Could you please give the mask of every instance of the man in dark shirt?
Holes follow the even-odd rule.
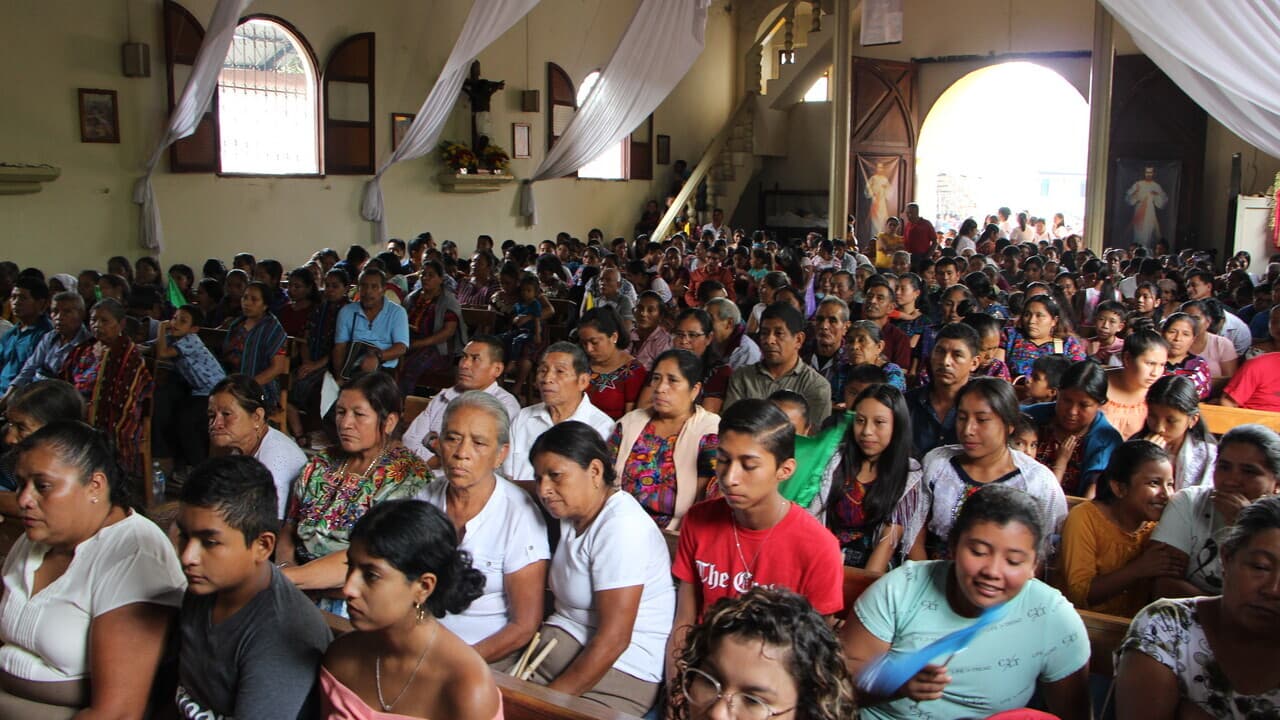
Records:
[[[908,392],[906,398],[912,426],[914,455],[918,460],[935,448],[957,442],[955,399],[960,390],[968,381],[979,365],[981,347],[978,333],[971,327],[961,323],[951,323],[940,328],[930,356],[931,379],[929,383]]]

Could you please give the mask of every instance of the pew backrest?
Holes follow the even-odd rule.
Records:
[[[1222,435],[1238,425],[1253,423],[1260,424],[1280,433],[1280,413],[1240,408],[1232,408],[1219,405],[1201,404],[1200,408],[1202,417],[1209,432],[1215,435]]]
[[[1091,651],[1089,666],[1090,673],[1110,677],[1114,676],[1114,653],[1119,647],[1129,627],[1130,619],[1084,610],[1077,610],[1087,630]]]

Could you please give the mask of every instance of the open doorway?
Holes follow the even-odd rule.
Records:
[[[940,96],[923,123],[916,152],[916,195],[923,216],[931,219],[939,230],[954,229],[967,217],[980,221],[1003,206],[1044,219],[1051,229],[1055,213],[1062,213],[1069,228],[1083,227],[1089,119],[1088,103],[1072,85],[1054,70],[1029,62],[1008,62],[979,69],[959,79]]]

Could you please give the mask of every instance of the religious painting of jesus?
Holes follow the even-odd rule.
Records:
[[[893,155],[870,155],[858,154],[859,187],[856,200],[857,216],[860,220],[859,229],[868,238],[877,236],[883,229],[888,218],[899,213],[899,169],[901,157]]]
[[[1171,247],[1175,244],[1181,162],[1164,160],[1158,161],[1119,157],[1116,162],[1111,207],[1111,236],[1109,246],[1126,247],[1135,242],[1151,250],[1159,240],[1165,240]]]

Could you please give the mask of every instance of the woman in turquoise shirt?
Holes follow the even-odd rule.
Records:
[[[1044,537],[1038,505],[1025,491],[999,485],[987,485],[970,496],[962,505],[950,536],[952,560],[908,563],[879,579],[859,597],[844,626],[841,638],[851,671],[856,675],[884,653],[908,655],[953,632],[970,626],[985,609],[1009,602],[1005,616],[977,634],[961,653],[935,659],[889,697],[859,696],[862,719],[987,717],[1001,711],[1025,707],[1038,688],[1050,712],[1064,720],[1085,720],[1091,713],[1088,686],[1089,641],[1082,620],[1067,600],[1055,589],[1034,578]]]

